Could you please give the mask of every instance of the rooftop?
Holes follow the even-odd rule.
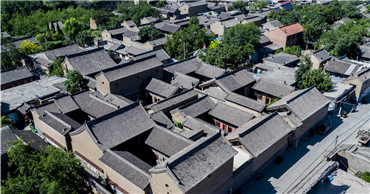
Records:
[[[224,121],[236,127],[238,127],[252,119],[254,117],[253,114],[243,111],[237,108],[233,107],[221,102],[218,102],[214,108],[209,112],[209,115],[213,116],[213,117],[222,121]]]
[[[3,155],[7,153],[10,149],[7,145],[7,142],[11,142],[17,140],[17,138],[13,131],[8,127],[10,126],[6,126],[1,128],[1,155]]]
[[[55,76],[51,76],[53,77],[48,77],[29,83],[11,88],[8,89],[1,92],[1,96],[2,98],[1,102],[2,110],[12,110],[18,107],[24,103],[35,99],[36,98],[40,98],[53,95],[59,92],[61,90],[52,85],[59,83],[63,83],[67,78],[62,78]]]
[[[199,79],[186,75],[181,73],[175,72],[173,78],[172,76],[171,84],[175,84],[179,86],[181,88],[187,89],[191,89],[197,86],[200,81],[199,80]]]
[[[12,69],[4,71],[1,71],[1,85],[7,84],[10,83],[20,80],[30,78],[34,77],[33,76],[33,74],[25,67],[20,67],[18,68]]]
[[[82,75],[90,75],[96,73],[104,69],[116,66],[117,65],[102,48],[97,48],[99,49],[95,49],[78,53],[76,54],[68,55],[67,54],[66,59],[74,69],[80,71]]]
[[[253,89],[257,91],[265,93],[270,95],[273,96],[281,98],[289,94],[295,90],[295,88],[294,87],[283,84],[265,79],[262,78],[257,81],[252,88]]]
[[[147,86],[146,86],[145,90],[146,90],[156,95],[158,95],[162,97],[167,98],[175,94],[178,90],[178,88],[174,86],[160,80],[154,78],[153,77]]]
[[[299,33],[302,33],[303,32],[303,28],[300,24],[296,23],[294,24],[292,24],[281,27],[279,29],[282,31],[288,36]]]
[[[260,102],[250,98],[231,92],[226,96],[225,100],[232,102],[244,107],[254,110],[258,112],[262,112],[266,106],[264,103]]]

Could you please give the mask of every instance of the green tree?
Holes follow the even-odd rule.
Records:
[[[295,72],[295,78],[296,84],[299,89],[304,89],[303,75],[311,69],[312,65],[312,63],[308,55],[301,57],[301,61],[300,65],[296,71]]]
[[[82,47],[85,47],[85,45],[91,45],[93,43],[93,39],[91,35],[88,31],[84,30],[84,31],[79,32],[77,35],[75,40],[77,44],[78,45]]]
[[[24,144],[22,139],[9,143],[10,150],[8,153],[8,164],[14,171],[14,173],[9,173],[7,179],[3,181],[4,185],[2,185],[2,193],[77,193],[81,192],[84,184],[81,178],[83,175],[83,168],[80,164],[79,160],[75,158],[72,152],[65,152],[62,150],[52,146],[48,146],[40,151],[32,149],[28,144]]]
[[[7,126],[11,127],[12,129],[13,127],[13,123],[11,119],[6,117],[7,116],[1,116],[1,124],[0,122],[1,128]]]
[[[71,70],[73,71],[69,71],[66,76],[67,80],[64,83],[64,85],[67,91],[72,94],[82,90],[86,88],[86,84],[82,74],[79,71],[75,70]]]
[[[78,33],[82,30],[82,25],[75,19],[77,18],[71,18],[65,22],[62,30],[64,35],[70,40],[73,41],[75,40]]]
[[[156,5],[157,7],[161,8],[166,7],[164,6],[168,3],[164,0],[160,0]]]
[[[249,44],[256,46],[260,39],[260,31],[258,27],[253,23],[249,23],[245,24],[238,24],[226,30],[226,31],[223,37],[223,43],[236,46],[243,46]]]
[[[254,52],[253,46],[249,44],[250,45],[242,46],[237,46],[225,44],[223,43],[214,48],[209,48],[206,56],[200,58],[206,62],[210,64],[218,67],[234,69],[244,66],[244,64],[248,58],[250,54]]]
[[[244,2],[241,0],[237,0],[239,1],[235,1],[232,3],[232,7],[237,10],[241,13],[246,14],[248,14],[248,10],[244,7],[246,6]]]
[[[196,24],[194,25],[199,25],[199,20],[196,16],[192,16],[189,21],[189,25]]]
[[[300,46],[288,46],[282,51],[285,53],[291,54],[299,56],[301,54],[301,50]]]
[[[1,53],[1,70],[4,70],[17,67],[22,65],[22,63],[21,61],[23,57],[15,47],[14,43],[9,43],[1,46],[4,46],[4,50]]]
[[[64,74],[62,67],[62,64],[61,64],[63,60],[63,58],[58,57],[57,59],[53,61],[48,68],[48,73],[49,71],[48,75],[51,76],[58,76],[62,77]]]
[[[215,48],[219,46],[220,42],[219,40],[215,40],[211,41],[211,42],[209,46],[210,49]]]
[[[141,28],[138,34],[141,40],[142,41],[144,42],[149,40],[153,40],[159,38],[163,36],[163,33],[156,28],[155,27],[153,23],[146,27]]]
[[[101,10],[97,10],[93,12],[92,18],[96,21],[97,25],[101,25],[105,26],[108,25],[109,21],[114,17],[114,14],[110,11],[107,9],[99,9]]]
[[[312,86],[315,86],[321,93],[326,92],[330,90],[332,85],[331,79],[329,73],[325,73],[320,69],[313,69],[315,70],[310,70],[304,73],[302,77],[303,88],[308,88]]]
[[[19,51],[21,54],[28,55],[32,53],[36,52],[37,48],[37,45],[28,40],[23,40],[25,41],[22,41],[20,46]]]
[[[178,59],[184,58],[190,56],[191,53],[201,48],[205,45],[209,45],[210,41],[213,36],[210,34],[206,34],[206,33],[205,29],[197,25],[189,25],[189,26],[172,34],[171,33],[171,37],[167,39],[164,45],[164,47],[167,53],[172,57],[174,57]],[[184,56],[184,49],[185,51],[185,55],[187,56]]]

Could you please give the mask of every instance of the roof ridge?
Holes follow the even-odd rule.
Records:
[[[153,129],[157,127],[159,129],[165,132],[166,133],[179,137],[181,139],[182,139],[187,142],[191,144],[191,143],[195,142],[185,137],[180,134],[176,133],[172,131],[157,124],[155,124],[155,127],[154,125]]]
[[[303,95],[304,94],[305,94],[309,91],[310,91],[314,88],[316,87],[314,85],[306,89],[294,97],[286,101],[287,106],[290,102],[291,102],[295,100],[299,97]]]
[[[147,60],[147,59],[156,58],[156,54],[152,54],[154,55],[150,55],[146,57],[142,57],[144,58],[134,60],[127,63],[125,63],[111,67],[104,69],[101,70],[102,73],[103,71],[103,73],[111,71],[117,69],[122,68],[124,67],[133,65],[133,64]]]
[[[244,131],[240,133],[239,132],[239,137],[242,137],[248,134],[253,131],[264,123],[268,120],[277,115],[278,115],[277,111],[273,112],[272,114],[268,115],[264,118],[255,124],[256,125],[251,126]],[[249,122],[245,123],[246,124]]]
[[[187,58],[183,60],[178,60],[180,61],[173,62],[164,66],[163,68],[166,68],[174,65],[180,63],[191,60],[195,58],[196,58],[196,56],[192,56],[192,57]]]
[[[104,100],[99,98],[96,96],[95,96],[91,93],[90,92],[89,96],[94,99],[99,101],[107,105],[112,107],[113,108],[118,109],[117,106],[114,105]]]
[[[50,116],[55,119],[59,122],[66,126],[67,128],[72,129],[72,126],[67,123],[52,113],[47,110],[43,111]]]
[[[103,51],[104,49],[102,46],[101,48],[100,47],[93,49],[84,51],[82,52],[72,54],[64,56],[69,59],[72,58],[85,55],[100,51]]]

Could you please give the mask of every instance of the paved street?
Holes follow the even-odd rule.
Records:
[[[370,105],[360,105],[357,112],[350,113],[344,120],[333,115],[332,119],[326,118],[325,122],[331,123],[333,124],[333,128],[331,132],[325,136],[316,135],[309,141],[301,141],[301,142],[297,149],[291,149],[283,154],[284,161],[281,165],[273,164],[264,172],[264,178],[260,180],[251,179],[246,185],[241,188],[242,193],[248,192],[249,193],[282,193],[291,191],[294,188],[290,186],[298,183],[303,179],[317,166],[321,163],[327,150],[333,149],[335,146],[343,143],[354,143],[355,138],[359,129],[368,129],[370,126]]]

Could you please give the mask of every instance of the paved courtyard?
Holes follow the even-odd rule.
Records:
[[[243,193],[286,193],[293,189],[291,185],[297,183],[304,178],[317,166],[321,163],[327,150],[331,150],[337,145],[344,143],[355,143],[355,138],[358,130],[368,130],[370,127],[370,104],[358,106],[358,111],[348,114],[347,118],[342,119],[334,115],[325,119],[325,122],[332,123],[333,127],[329,134],[323,136],[316,134],[313,138],[308,141],[301,141],[298,148],[288,150],[282,155],[284,160],[282,164],[279,165],[274,163],[264,172],[264,178],[257,180],[253,178],[244,185],[240,190]]]

